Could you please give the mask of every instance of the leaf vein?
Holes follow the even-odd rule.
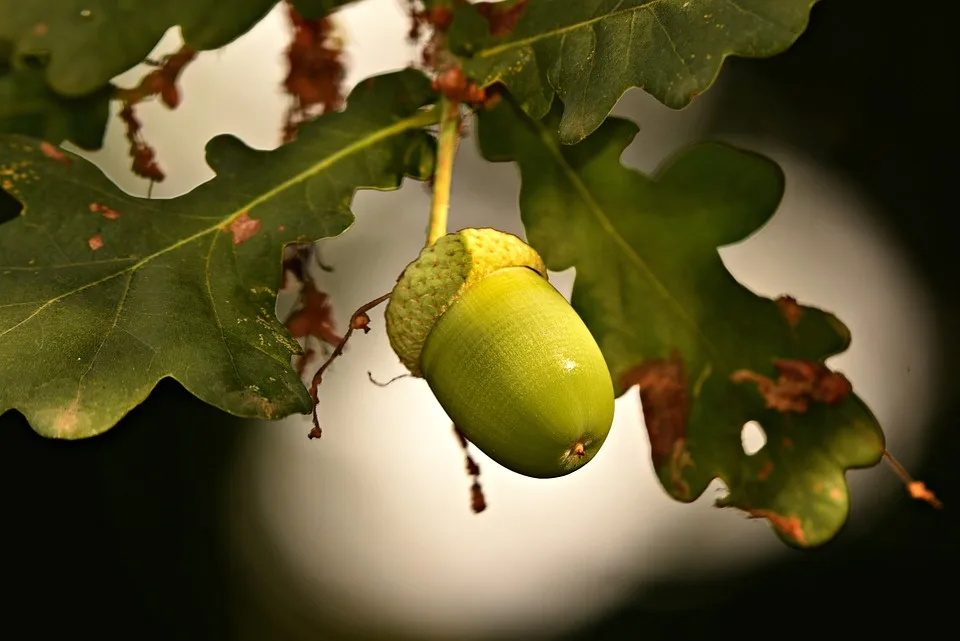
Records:
[[[104,346],[116,328],[120,318],[121,313],[130,290],[130,286],[134,277],[134,273],[130,273],[127,279],[125,286],[118,303],[111,325],[106,332],[86,369],[79,378],[77,384],[77,401],[80,398],[83,382],[86,377],[93,368]]]
[[[660,28],[667,40],[676,58],[680,61],[681,65],[689,78],[693,78],[694,77],[688,66],[687,62],[677,48],[676,44],[655,10],[651,6],[650,10],[650,14]]]
[[[94,266],[101,264],[107,264],[115,262],[128,262],[137,260],[137,257],[118,257],[116,258],[76,262],[72,263],[63,263],[47,265],[25,266],[0,266],[0,270],[5,271],[33,271],[63,269],[78,267]]]
[[[482,58],[495,56],[514,48],[530,46],[540,41],[559,36],[591,26],[604,20],[611,19],[634,12],[639,12],[662,3],[668,0],[650,0],[650,2],[642,5],[609,12],[599,16],[523,38],[478,51],[475,57]]]
[[[542,123],[526,118],[526,120],[533,122],[546,146],[591,213],[595,217],[601,228],[660,296],[670,305],[681,319],[698,337],[715,358],[721,360],[719,351],[701,329],[683,305],[673,296],[669,290],[658,278],[650,267],[618,231],[578,174],[569,164]]]
[[[333,165],[342,159],[398,134],[435,122],[435,113],[431,110],[421,111],[387,126],[356,141],[322,159],[307,169],[254,199],[244,206],[214,224],[141,259],[129,267],[51,298],[31,314],[13,326],[0,331],[0,337],[7,335],[31,320],[48,307],[69,297],[100,285],[125,274],[135,272],[152,261],[160,257],[199,240],[212,233],[216,233],[236,218],[285,191]]]
[[[774,26],[783,31],[790,33],[790,29],[766,16],[757,13],[743,6],[736,0],[721,0],[735,9],[740,12],[754,17],[761,21]]]
[[[212,287],[210,263],[220,235],[214,234],[206,258],[204,271],[206,288],[214,318],[219,329],[224,348],[228,355],[235,372],[237,382],[239,386],[243,387],[243,381],[240,372],[226,338],[226,332],[218,311],[216,300],[213,293]]]

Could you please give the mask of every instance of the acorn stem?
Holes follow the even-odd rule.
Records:
[[[458,147],[460,123],[460,103],[441,96],[442,113],[438,140],[437,163],[433,179],[433,195],[426,246],[430,246],[447,233],[447,225],[454,158]]]

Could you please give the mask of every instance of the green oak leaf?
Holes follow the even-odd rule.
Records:
[[[306,18],[318,18],[333,13],[338,9],[357,0],[295,0],[294,4],[297,11]]]
[[[14,43],[14,59],[35,58],[45,66],[48,84],[58,93],[72,97],[88,94],[108,84],[113,77],[142,62],[170,27],[180,25],[186,43],[198,50],[219,49],[249,30],[269,12],[277,0],[242,0],[231,2],[229,11],[213,0],[167,0],[163,2],[132,0],[121,2],[114,0],[0,0],[0,39]]]
[[[559,127],[563,144],[577,143],[597,128],[627,89],[639,86],[669,107],[681,108],[712,85],[726,56],[768,57],[786,50],[805,30],[811,8],[818,0],[576,0],[533,0],[528,3],[515,28],[507,35],[492,36],[486,23],[471,5],[459,7],[449,35],[451,48],[463,58],[463,70],[482,86],[502,82],[532,117],[540,118],[548,112],[555,93],[566,106]]]
[[[743,240],[767,222],[780,202],[785,178],[776,162],[714,141],[680,151],[651,177],[622,166],[620,157],[639,129],[633,122],[611,118],[578,145],[562,145],[557,133],[562,108],[557,104],[543,121],[532,120],[514,101],[507,100],[479,116],[481,153],[492,161],[516,161],[521,173],[520,208],[528,239],[552,270],[577,269],[571,302],[597,339],[608,364],[619,395],[639,383],[654,465],[662,486],[678,501],[694,501],[715,477],[724,480],[730,494],[719,502],[770,519],[782,540],[797,546],[818,546],[833,537],[846,521],[850,505],[845,470],[877,464],[884,450],[884,435],[869,409],[852,393],[836,406],[812,401],[806,411],[785,413],[769,408],[755,383],[734,383],[733,373],[743,370],[777,379],[773,359],[795,359],[816,364],[846,349],[851,338],[845,326],[831,314],[804,306],[798,324],[775,301],[753,294],[727,271],[716,248]],[[751,419],[760,423],[766,434],[766,446],[751,456],[743,451],[740,430]]]
[[[53,90],[65,96],[76,97],[94,92],[108,84],[113,77],[142,62],[170,27],[180,26],[186,44],[200,51],[223,47],[253,28],[276,4],[278,0],[232,0],[227,8],[216,0],[30,0],[0,0],[0,41],[12,43],[14,61],[34,60],[45,66],[47,81]],[[297,0],[294,5],[310,18],[330,12],[353,0]]]
[[[0,412],[17,408],[43,436],[71,439],[92,436],[110,428],[148,395],[160,378],[173,377],[201,400],[238,416],[272,419],[311,409],[310,396],[289,361],[301,349],[274,314],[284,244],[340,235],[354,220],[349,207],[356,189],[395,189],[406,174],[423,180],[433,172],[433,138],[423,127],[436,121],[435,109],[421,109],[434,99],[428,79],[418,72],[409,70],[366,80],[350,95],[345,112],[327,114],[301,127],[296,141],[271,152],[253,151],[232,136],[220,136],[207,143],[207,158],[217,177],[181,197],[168,200],[138,199],[123,193],[90,164],[76,156],[48,157],[31,138],[0,135],[0,185],[24,205],[20,216],[0,225]]]
[[[104,87],[90,94],[77,98],[65,98],[55,93],[48,87],[42,71],[30,69],[16,69],[0,75],[0,133],[18,133],[46,140],[56,145],[68,139],[81,148],[91,150],[101,148],[109,113],[109,105],[112,94],[112,88]]]

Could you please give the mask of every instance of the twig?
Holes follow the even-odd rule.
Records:
[[[318,388],[322,381],[322,376],[324,372],[336,358],[342,355],[345,346],[354,331],[361,328],[366,334],[370,331],[369,324],[370,319],[367,312],[390,298],[391,292],[377,298],[359,307],[351,317],[349,326],[340,342],[324,363],[318,369],[311,380],[310,393],[313,404],[313,427],[308,435],[309,439],[320,438],[322,434],[317,411],[318,401]]]
[[[314,261],[319,268],[323,271],[327,273],[331,273],[335,271],[334,267],[324,262],[320,256],[319,247],[316,247],[313,252]]]
[[[487,507],[484,494],[481,486],[479,482],[479,477],[480,471],[479,467],[469,454],[468,449],[468,442],[464,434],[454,425],[453,430],[464,453],[467,473],[472,477],[473,481],[471,488],[471,508],[474,513],[479,513],[484,511]]]
[[[412,376],[410,373],[400,374],[383,383],[380,382],[374,379],[371,372],[369,371],[367,372],[370,382],[380,387],[386,387],[398,380]]]
[[[453,164],[459,140],[460,116],[460,103],[442,96],[441,101],[442,113],[438,141],[437,164],[433,179],[433,195],[426,246],[430,246],[447,233],[447,224],[449,209]]]
[[[888,465],[906,486],[912,498],[924,501],[931,505],[937,509],[941,509],[944,505],[936,496],[933,492],[926,488],[925,484],[921,481],[915,480],[898,460],[886,449],[883,455],[885,461]]]

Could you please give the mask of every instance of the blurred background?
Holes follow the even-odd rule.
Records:
[[[960,558],[957,522],[958,385],[951,368],[960,355],[957,252],[949,224],[957,212],[949,160],[955,153],[958,98],[946,20],[878,2],[829,0],[814,7],[810,29],[790,51],[771,60],[729,60],[717,86],[681,112],[668,110],[638,90],[627,94],[614,113],[637,121],[642,129],[623,163],[650,172],[674,150],[703,138],[722,138],[773,156],[785,169],[788,191],[772,223],[745,242],[720,250],[729,269],[748,287],[767,296],[785,293],[835,312],[853,331],[853,347],[830,363],[848,376],[884,426],[890,449],[947,504],[942,512],[912,500],[885,466],[851,473],[852,522],[833,543],[801,553],[782,546],[764,522],[712,507],[719,483],[690,506],[669,500],[654,478],[636,390],[619,399],[610,440],[590,465],[568,477],[544,482],[515,476],[476,453],[489,509],[472,515],[462,454],[441,409],[422,382],[404,378],[384,389],[371,384],[403,372],[386,339],[378,310],[371,334],[355,338],[321,387],[323,439],[308,442],[309,420],[301,416],[270,424],[239,420],[207,407],[167,380],[114,430],[93,440],[71,443],[44,441],[15,412],[0,416],[0,579],[7,595],[0,603],[0,638],[44,639],[65,634],[114,639],[360,640],[673,639],[725,633],[748,638],[845,634],[860,639],[892,627],[920,634],[949,626],[946,607]],[[202,150],[210,136],[230,132],[257,149],[278,146],[286,103],[280,91],[289,28],[280,9],[227,49],[201,54],[181,78],[183,102],[175,112],[149,102],[137,111],[168,179],[153,188],[153,197],[174,197],[211,178]],[[430,200],[424,185],[409,182],[397,193],[360,192],[353,207],[358,221],[345,235],[322,243],[322,259],[336,270],[318,278],[333,299],[340,328],[357,306],[387,291],[421,245]],[[485,163],[470,136],[461,145],[454,181],[451,227],[489,225],[520,234],[515,166]],[[407,23],[399,0],[367,0],[338,14],[348,53],[349,83],[412,62],[417,52],[404,41]],[[126,191],[146,196],[147,183],[131,175],[120,122],[113,119],[104,150],[85,154]],[[154,55],[175,51],[180,35],[171,29]],[[560,290],[569,295],[573,270],[551,277]],[[132,86],[146,71],[140,67],[116,80]],[[572,501],[580,506],[577,520],[562,516]]]

